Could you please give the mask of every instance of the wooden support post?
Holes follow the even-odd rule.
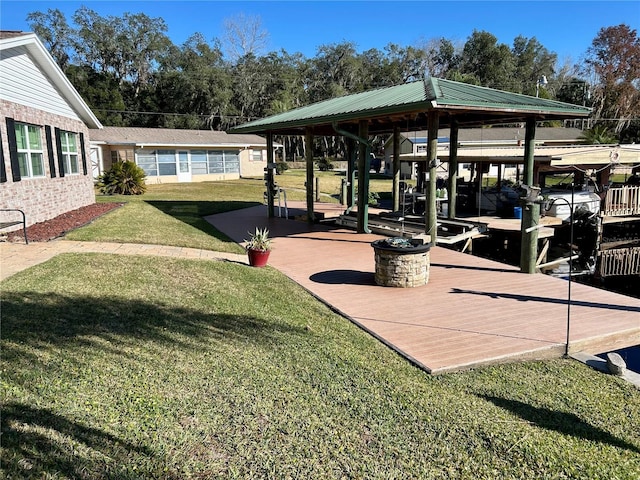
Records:
[[[535,118],[528,118],[526,122],[524,153],[524,163],[523,182],[525,185],[532,186],[534,177],[534,158],[535,156],[534,151],[535,145],[536,123]]]
[[[429,169],[429,180],[428,191],[426,195],[425,224],[426,233],[430,235],[432,244],[435,245],[437,240],[437,212],[436,191],[437,161],[437,149],[439,122],[439,116],[437,112],[431,111],[428,114],[428,138],[427,165]]]
[[[484,162],[480,162],[479,161],[477,170],[478,196],[478,209],[479,211],[482,204],[482,194],[483,182],[484,166]]]
[[[521,239],[521,247],[520,268],[522,272],[531,274],[536,273],[537,254],[538,242],[538,229],[533,227],[539,224],[540,210],[540,205],[533,202],[528,202],[522,204]],[[523,177],[524,185],[533,186],[534,170],[534,152],[536,123],[535,118],[528,118],[526,123],[525,142],[525,153],[524,163],[525,167]]]
[[[398,212],[400,209],[401,198],[400,200],[400,176],[401,172],[400,153],[400,130],[398,126],[394,126],[393,135],[393,211]]]
[[[305,133],[305,140],[306,148],[305,152],[306,168],[306,192],[307,214],[307,220],[309,224],[314,224],[314,189],[313,156],[313,135],[311,127],[307,127]]]
[[[368,222],[368,208],[369,186],[369,173],[370,163],[369,154],[370,150],[369,145],[361,141],[358,149],[359,153],[358,160],[358,182],[357,233],[369,233]],[[360,139],[367,140],[368,136],[368,120],[361,120],[359,123],[359,131],[358,135]]]
[[[459,128],[457,120],[453,119],[451,123],[450,132],[449,154],[448,201],[448,218],[453,220],[456,216],[457,200],[457,183],[459,166],[458,163],[458,134]]]

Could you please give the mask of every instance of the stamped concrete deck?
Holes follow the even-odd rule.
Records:
[[[275,240],[269,263],[356,324],[428,372],[438,373],[463,369],[485,364],[523,359],[560,357],[565,353],[568,313],[570,326],[570,350],[595,353],[640,344],[640,300],[572,282],[571,303],[568,310],[568,281],[540,274],[530,275],[520,273],[517,268],[439,247],[432,247],[430,281],[423,287],[404,289],[377,286],[374,282],[374,257],[370,242],[380,237],[325,225],[308,226],[305,222],[278,218],[268,219],[264,205],[252,208],[206,217],[210,223],[240,244],[255,227],[268,227]]]

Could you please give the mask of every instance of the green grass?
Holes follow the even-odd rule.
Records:
[[[485,479],[539,478],[636,479],[640,468],[640,392],[629,384],[569,360],[504,365],[437,377],[428,376],[320,303],[277,271],[229,263],[71,253],[61,256],[2,281],[1,385],[2,417],[1,478],[181,479],[186,478],[444,478]],[[240,248],[202,220],[201,216],[261,203],[264,187],[262,178],[188,185],[152,185],[143,197],[100,197],[99,201],[128,201],[126,206],[67,236],[77,240],[138,241],[240,252]],[[304,199],[304,173],[290,172],[275,178],[292,199]],[[334,196],[343,176],[330,171],[319,175],[322,192]],[[381,192],[391,187],[389,180],[377,180]]]
[[[244,250],[204,220],[205,216],[260,204],[262,198],[263,184],[255,180],[233,182],[149,185],[146,194],[139,196],[96,196],[98,202],[126,202],[126,205],[104,216],[87,226],[66,234],[68,240],[89,241],[124,242],[180,246],[238,253]]]
[[[237,253],[244,252],[241,248],[202,218],[209,215],[257,205],[263,202],[264,179],[249,178],[229,181],[182,184],[150,184],[145,194],[140,196],[100,195],[96,197],[98,202],[126,202],[124,206],[102,217],[89,225],[67,234],[65,238],[71,240],[139,243],[178,246]],[[286,190],[288,201],[306,201],[305,183],[306,179],[304,171],[290,170],[276,177],[276,183]],[[319,179],[321,201],[337,202],[343,175],[337,172],[314,172]],[[391,181],[387,179],[373,179],[372,190],[383,191],[391,189]]]
[[[422,373],[377,341],[331,311],[272,268],[254,269],[233,263],[178,260],[162,258],[66,254],[7,279],[2,285],[2,474],[4,478],[178,479],[189,478],[356,478],[529,479],[533,478],[636,479],[640,470],[640,392],[622,380],[596,372],[578,362],[562,360],[505,365],[434,377]]]

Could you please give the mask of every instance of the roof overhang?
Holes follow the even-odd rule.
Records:
[[[578,146],[550,147],[534,147],[534,161],[538,163],[542,162],[556,168],[582,166],[587,168],[622,165],[640,165],[640,146],[632,145],[582,145]],[[524,164],[524,147],[516,147],[488,148],[460,148],[457,152],[457,159],[459,163],[485,162],[495,164]],[[400,155],[401,161],[412,161],[419,162],[426,161],[428,155],[424,152],[418,153],[408,153]],[[448,149],[438,148],[437,158],[444,162],[448,162],[449,156]]]

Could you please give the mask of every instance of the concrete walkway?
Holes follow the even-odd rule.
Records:
[[[84,242],[61,240],[55,240],[48,242],[39,242],[26,245],[22,243],[4,242],[0,243],[0,281],[5,279],[18,272],[48,260],[61,253],[106,253],[113,254],[159,256],[190,259],[215,260],[231,261],[247,264],[246,255],[220,252],[190,248],[156,245],[98,242]]]

